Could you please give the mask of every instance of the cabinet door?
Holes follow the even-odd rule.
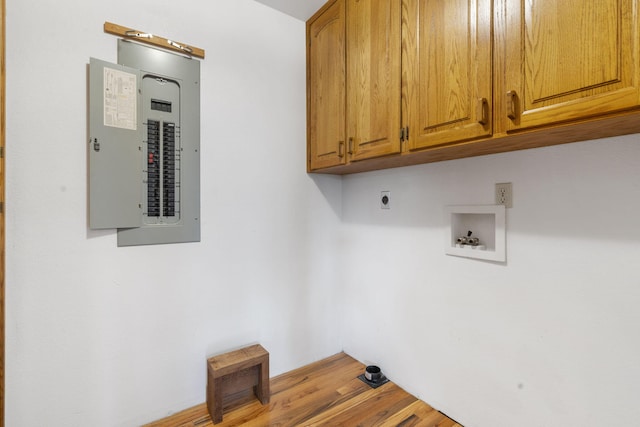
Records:
[[[403,0],[403,56],[402,63],[405,76],[403,83],[403,121],[409,125],[409,149],[414,150],[483,137],[492,134],[492,28],[491,21],[492,5],[490,0]]]
[[[640,99],[638,0],[504,0],[505,8],[506,73],[504,92],[499,96],[505,96],[505,107],[501,113],[507,116],[507,131],[581,119],[638,106]]]
[[[337,0],[313,18],[307,24],[307,48],[308,126],[308,171],[344,164],[345,160],[345,75],[346,69],[345,46],[345,0]]]
[[[348,150],[351,161],[381,156],[400,152],[401,40],[401,0],[347,0],[347,124]]]

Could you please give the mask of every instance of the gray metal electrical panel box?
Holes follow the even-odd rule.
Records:
[[[118,40],[118,65],[91,58],[90,63],[89,214],[89,224],[91,229],[118,228],[118,246],[189,242],[200,241],[200,68],[197,60],[122,40]]]

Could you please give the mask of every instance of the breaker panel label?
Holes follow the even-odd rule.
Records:
[[[137,119],[136,115],[137,105],[137,79],[136,75],[122,71],[105,67],[104,72],[104,125],[107,126],[131,130],[137,130]]]

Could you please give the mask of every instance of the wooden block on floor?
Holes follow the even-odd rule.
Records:
[[[209,358],[207,362],[207,407],[214,424],[223,421],[223,407],[231,398],[252,387],[254,393],[263,405],[270,402],[269,377],[269,354],[261,345],[257,344]]]

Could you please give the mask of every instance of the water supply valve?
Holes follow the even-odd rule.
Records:
[[[456,239],[456,247],[463,248],[479,249],[484,250],[485,246],[480,244],[480,239],[476,237],[471,237],[473,233],[470,229],[465,236],[461,236]]]

